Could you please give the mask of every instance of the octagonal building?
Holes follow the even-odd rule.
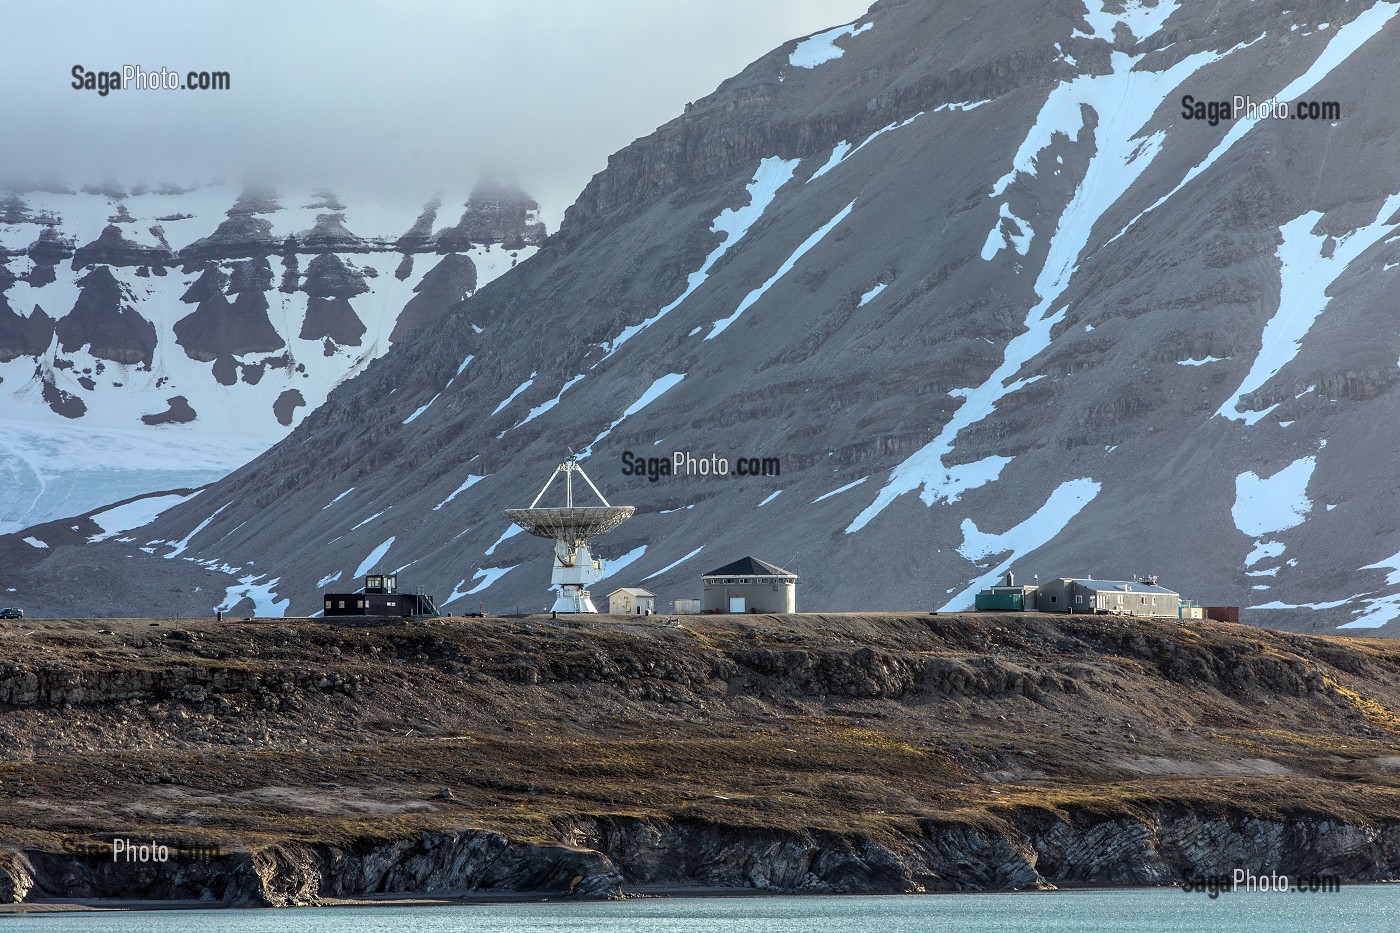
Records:
[[[703,594],[702,611],[725,613],[796,613],[795,591],[798,575],[765,561],[749,556],[725,565],[702,575]]]

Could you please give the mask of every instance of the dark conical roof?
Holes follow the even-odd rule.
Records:
[[[704,576],[798,576],[793,573],[770,563],[748,556],[701,575]]]

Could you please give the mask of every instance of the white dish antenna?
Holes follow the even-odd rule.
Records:
[[[551,583],[561,588],[553,607],[554,612],[597,613],[587,589],[588,585],[604,577],[604,561],[593,558],[588,545],[589,540],[616,528],[635,513],[634,506],[611,506],[586,474],[571,451],[568,459],[557,466],[529,508],[505,510],[504,515],[531,534],[555,541],[555,558]],[[578,474],[601,502],[602,506],[574,506],[573,474]],[[564,476],[565,505],[561,507],[537,507],[560,474]]]

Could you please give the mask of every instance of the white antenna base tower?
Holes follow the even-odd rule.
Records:
[[[567,542],[560,541],[556,543],[555,559],[550,583],[559,587],[559,595],[551,610],[558,613],[598,613],[587,588],[603,576],[603,561],[594,559],[586,542],[579,542],[570,554]]]

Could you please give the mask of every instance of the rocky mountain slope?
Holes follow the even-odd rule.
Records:
[[[275,906],[396,892],[448,895],[527,892],[598,897],[682,887],[849,892],[1030,888],[1084,884],[1170,884],[1247,867],[1258,874],[1336,875],[1345,883],[1400,877],[1399,650],[1395,641],[1301,636],[1230,625],[985,614],[973,616],[692,617],[679,627],[616,618],[440,620],[368,627],[202,620],[0,623],[0,901],[57,897],[186,898]],[[113,861],[113,837],[158,841],[171,851],[168,863]]]
[[[134,495],[218,479],[283,437],[342,380],[359,372],[403,336],[532,253],[544,238],[534,202],[515,188],[483,183],[467,197],[418,205],[345,204],[329,191],[300,192],[226,186],[107,186],[0,192],[0,394],[6,448],[0,454],[0,530],[10,531]]]
[[[166,562],[128,611],[207,611],[211,588],[245,611],[307,613],[319,607],[319,588],[376,565],[430,588],[448,610],[545,606],[550,550],[507,525],[500,510],[525,505],[570,445],[613,501],[638,506],[638,516],[601,542],[614,572],[599,588],[638,583],[668,598],[698,596],[697,574],[748,553],[801,572],[801,608],[966,607],[973,591],[1011,566],[1023,576],[1155,574],[1190,598],[1246,607],[1247,620],[1284,627],[1379,626],[1400,613],[1400,531],[1386,505],[1400,455],[1389,434],[1400,344],[1388,301],[1400,261],[1400,166],[1385,155],[1398,130],[1400,3],[1371,0],[1202,4],[1005,0],[977,5],[882,0],[855,23],[778,47],[664,126],[613,155],[539,254],[417,331],[330,396],[282,445],[128,537],[61,555],[64,526],[34,535],[50,549],[2,544],[16,593],[46,613],[93,611],[87,590],[120,585],[118,569]],[[780,458],[780,476],[648,478],[624,473],[624,456],[669,457]],[[1337,119],[1197,119],[1181,99],[1231,100],[1337,103]],[[74,586],[45,588],[59,567]]]

